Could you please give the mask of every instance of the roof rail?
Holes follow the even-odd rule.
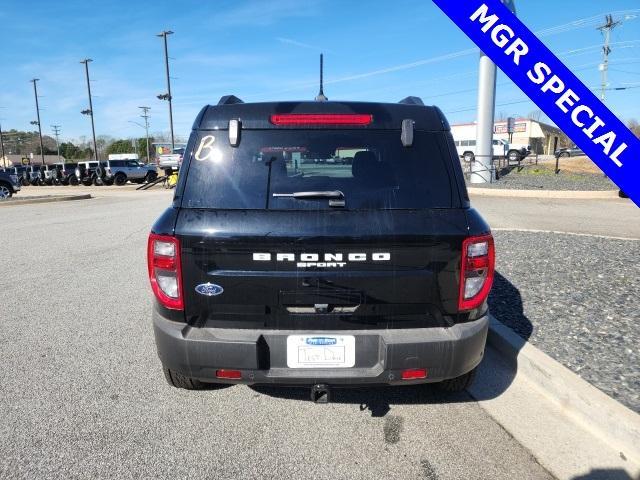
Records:
[[[234,95],[227,95],[221,97],[218,103],[218,105],[224,105],[239,104],[244,103],[242,100]]]
[[[411,105],[417,105],[424,106],[424,104],[421,98],[416,96],[408,96],[398,102],[398,103],[402,104]]]

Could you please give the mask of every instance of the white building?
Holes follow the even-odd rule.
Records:
[[[524,118],[516,118],[512,142],[513,144],[529,145],[532,153],[548,155],[552,155],[559,146],[562,138],[565,137],[564,133],[556,127],[535,120]],[[475,146],[476,136],[476,123],[467,123],[451,125],[451,129],[454,140],[459,141],[467,141],[472,142]],[[494,139],[500,139],[509,140],[509,135],[507,132],[507,120],[494,122]]]

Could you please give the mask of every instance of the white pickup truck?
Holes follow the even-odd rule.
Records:
[[[530,146],[522,144],[510,143],[506,140],[500,139],[493,139],[493,154],[494,158],[507,158],[509,162],[519,162],[530,153]],[[476,139],[468,139],[466,140],[455,140],[455,145],[459,156],[464,158],[465,161],[474,161],[476,154]]]
[[[184,146],[173,148],[173,153],[169,154],[165,154],[159,155],[158,160],[158,167],[163,170],[178,170],[180,168],[185,150]]]

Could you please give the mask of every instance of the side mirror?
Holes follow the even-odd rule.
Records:
[[[404,119],[402,121],[401,142],[404,147],[409,147],[413,145],[414,135],[414,121],[410,119]]]

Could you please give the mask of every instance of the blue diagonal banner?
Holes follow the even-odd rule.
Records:
[[[477,45],[554,123],[568,135],[603,172],[640,207],[640,140],[504,5],[498,0],[432,0]]]

